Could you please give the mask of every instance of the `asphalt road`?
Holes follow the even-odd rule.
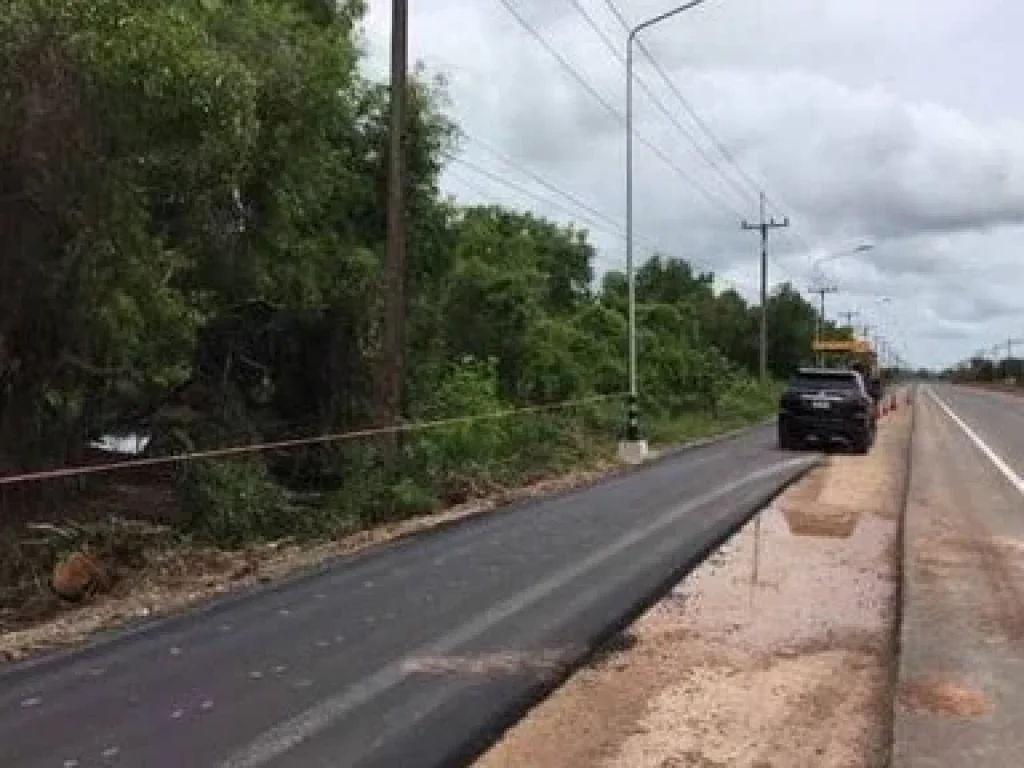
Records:
[[[932,384],[918,389],[911,477],[905,521],[899,702],[894,712],[893,768],[956,768],[965,765],[1017,768],[1024,748],[1024,485],[1024,398]]]
[[[107,764],[146,768],[284,766],[437,766],[463,763],[489,742],[571,663],[655,596],[775,492],[818,458],[815,454],[780,454],[775,448],[774,428],[762,427],[735,438],[682,453],[580,491],[513,506],[442,531],[410,539],[338,563],[310,577],[147,626],[73,654],[13,667],[0,674],[0,765],[21,768],[82,768]]]
[[[932,390],[1018,475],[1024,477],[1024,398],[1016,395],[940,384],[931,386]]]

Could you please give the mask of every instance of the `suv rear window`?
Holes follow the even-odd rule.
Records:
[[[817,390],[822,389],[852,391],[859,391],[857,376],[853,373],[839,372],[835,373],[799,373],[792,377],[789,383],[790,389],[809,390]]]

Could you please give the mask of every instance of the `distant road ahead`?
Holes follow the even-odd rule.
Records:
[[[436,766],[463,762],[515,716],[559,666],[578,657],[592,642],[639,605],[817,457],[776,452],[773,428],[763,427],[733,439],[692,450],[583,490],[481,516],[448,530],[406,540],[341,563],[315,576],[161,623],[76,654],[0,672],[0,764],[14,768],[81,768],[111,765],[151,768],[282,766]]]

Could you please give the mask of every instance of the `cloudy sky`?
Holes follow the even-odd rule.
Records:
[[[707,0],[706,4],[644,33],[641,39],[668,81],[638,52],[636,99],[635,233],[638,259],[655,249],[690,259],[749,297],[756,296],[758,238],[739,224],[757,217],[757,187],[767,192],[770,214],[791,217],[791,227],[772,232],[769,280],[793,282],[804,291],[823,278],[840,290],[827,298],[829,314],[856,309],[915,364],[945,365],[1009,336],[1024,336],[1024,204],[1024,92],[1019,83],[1024,4],[1009,0]],[[621,268],[624,262],[624,30],[614,10],[632,24],[671,8],[674,0],[411,0],[410,57],[448,78],[452,112],[467,136],[458,162],[450,165],[445,188],[464,202],[504,202],[588,227],[600,249],[600,269]],[[391,0],[369,0],[366,40],[372,71],[384,75],[387,64]],[[554,50],[554,54],[518,21],[506,4]],[[848,253],[864,242],[873,250]]]

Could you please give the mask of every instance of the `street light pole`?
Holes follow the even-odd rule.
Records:
[[[637,366],[636,311],[634,255],[633,214],[633,48],[638,34],[646,29],[702,4],[706,0],[691,0],[684,4],[640,23],[630,29],[627,37],[626,52],[626,146],[626,232],[627,240],[626,267],[628,288],[629,382],[629,392],[626,436],[629,443],[639,443]]]
[[[819,265],[826,261],[830,261],[836,259],[869,251],[874,250],[875,246],[872,242],[862,243],[851,249],[827,254],[820,258],[812,262],[811,267],[812,271],[818,268]]]

